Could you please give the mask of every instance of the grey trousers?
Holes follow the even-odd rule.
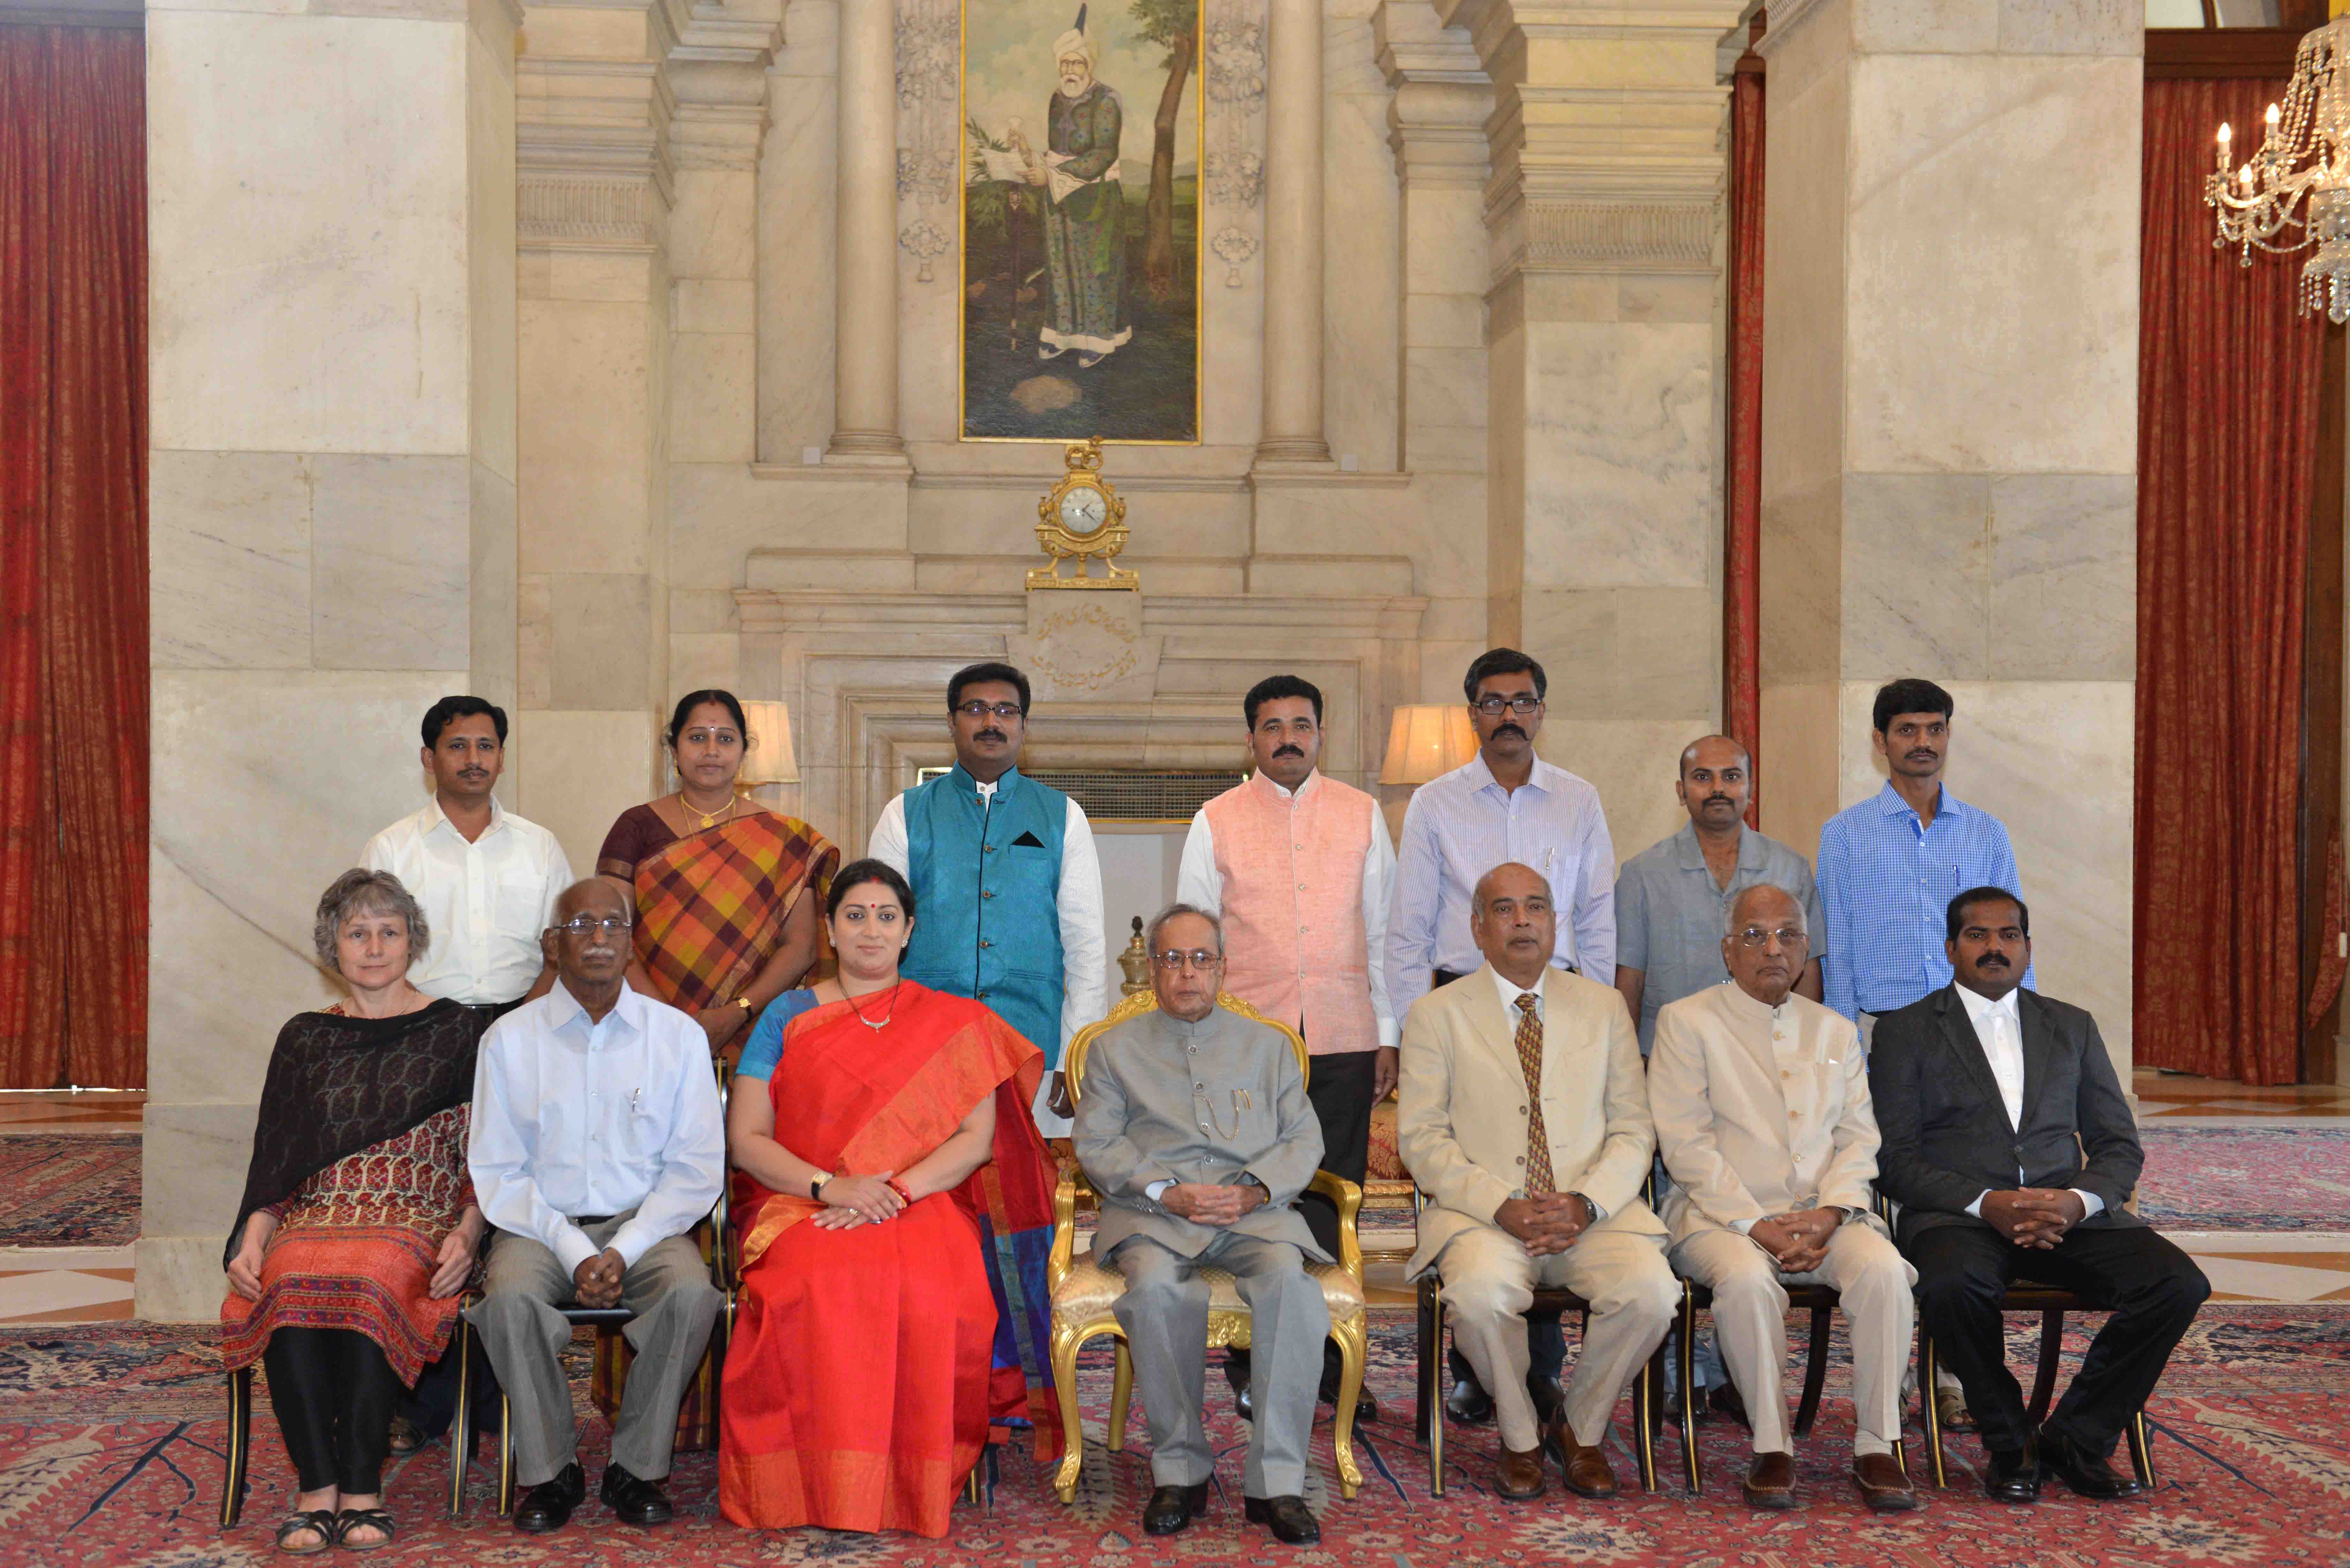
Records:
[[[553,1303],[575,1299],[575,1282],[550,1250],[536,1240],[500,1231],[489,1255],[484,1300],[468,1310],[510,1401],[517,1481],[525,1488],[546,1482],[577,1459],[577,1429],[570,1392],[558,1355],[574,1331]],[[723,1298],[711,1281],[709,1267],[691,1240],[676,1235],[646,1251],[624,1275],[621,1304],[638,1315],[622,1330],[634,1353],[615,1427],[611,1460],[642,1480],[661,1480],[669,1474],[679,1406],[701,1360]],[[630,1216],[623,1214],[585,1231],[600,1249]]]
[[[1199,1271],[1208,1265],[1231,1272],[1251,1314],[1251,1398],[1253,1415],[1243,1479],[1245,1495],[1261,1499],[1303,1495],[1306,1456],[1329,1325],[1328,1308],[1319,1282],[1305,1272],[1300,1248],[1224,1231],[1198,1258],[1185,1258],[1145,1236],[1129,1237],[1110,1258],[1128,1284],[1113,1309],[1126,1335],[1152,1443],[1152,1476],[1157,1486],[1190,1486],[1208,1480],[1214,1460],[1202,1424],[1211,1285]]]

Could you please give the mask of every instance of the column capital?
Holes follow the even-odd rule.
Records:
[[[522,47],[516,57],[517,249],[655,252],[663,248],[673,189],[669,131],[677,105],[666,62],[687,19],[685,0],[573,0],[569,3],[526,6]],[[638,25],[614,26],[617,12],[632,13]]]
[[[1494,107],[1494,91],[1465,29],[1439,24],[1430,0],[1385,0],[1373,17],[1377,60],[1393,92],[1388,109],[1388,142],[1395,154],[1398,175],[1409,184],[1482,187],[1490,174],[1486,125]]]
[[[666,61],[678,102],[670,130],[675,167],[755,171],[769,121],[766,71],[785,37],[783,0],[740,0],[734,5],[698,0]]]

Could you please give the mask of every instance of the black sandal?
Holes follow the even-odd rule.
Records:
[[[288,1555],[308,1555],[325,1552],[337,1546],[338,1539],[338,1524],[336,1511],[328,1509],[290,1512],[276,1530],[275,1542],[276,1551]],[[320,1537],[316,1544],[297,1546],[288,1544],[288,1537],[303,1530],[315,1531]]]
[[[367,1552],[390,1545],[396,1533],[396,1523],[389,1511],[380,1508],[361,1510],[344,1510],[336,1517],[335,1545],[356,1552]],[[372,1527],[383,1532],[380,1540],[355,1543],[348,1538],[351,1530],[361,1527]]]

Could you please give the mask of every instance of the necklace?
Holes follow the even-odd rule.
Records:
[[[855,996],[843,992],[860,1022],[867,1027],[878,1033],[894,1017],[895,1000],[902,982],[901,979],[890,987],[889,1011],[879,1021],[865,1016]]]
[[[741,798],[729,789],[727,805],[715,811],[704,812],[692,805],[681,788],[679,795],[681,805],[687,813],[699,815],[701,827],[705,829],[715,826],[719,821],[731,819],[739,806]]]

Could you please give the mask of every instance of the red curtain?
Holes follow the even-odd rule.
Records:
[[[2303,581],[2314,490],[2324,323],[2295,312],[2301,258],[2257,256],[2249,270],[2212,244],[2216,223],[2201,199],[2219,124],[2230,122],[2247,152],[2257,140],[2264,106],[2284,97],[2284,81],[2157,79],[2145,83],[2142,234],[2135,864],[2135,1056],[2141,1064],[2263,1085],[2296,1080],[2302,1018],[2297,836],[2303,691]]]
[[[0,26],[0,1087],[143,1086],[145,1080],[148,786],[146,254],[142,34],[126,29]]]
[[[1761,405],[1762,380],[1765,78],[1758,72],[1741,70],[1732,80],[1729,198],[1728,367],[1726,453],[1722,710],[1725,732],[1746,747],[1759,767]],[[1757,825],[1757,805],[1750,804],[1748,823]]]

